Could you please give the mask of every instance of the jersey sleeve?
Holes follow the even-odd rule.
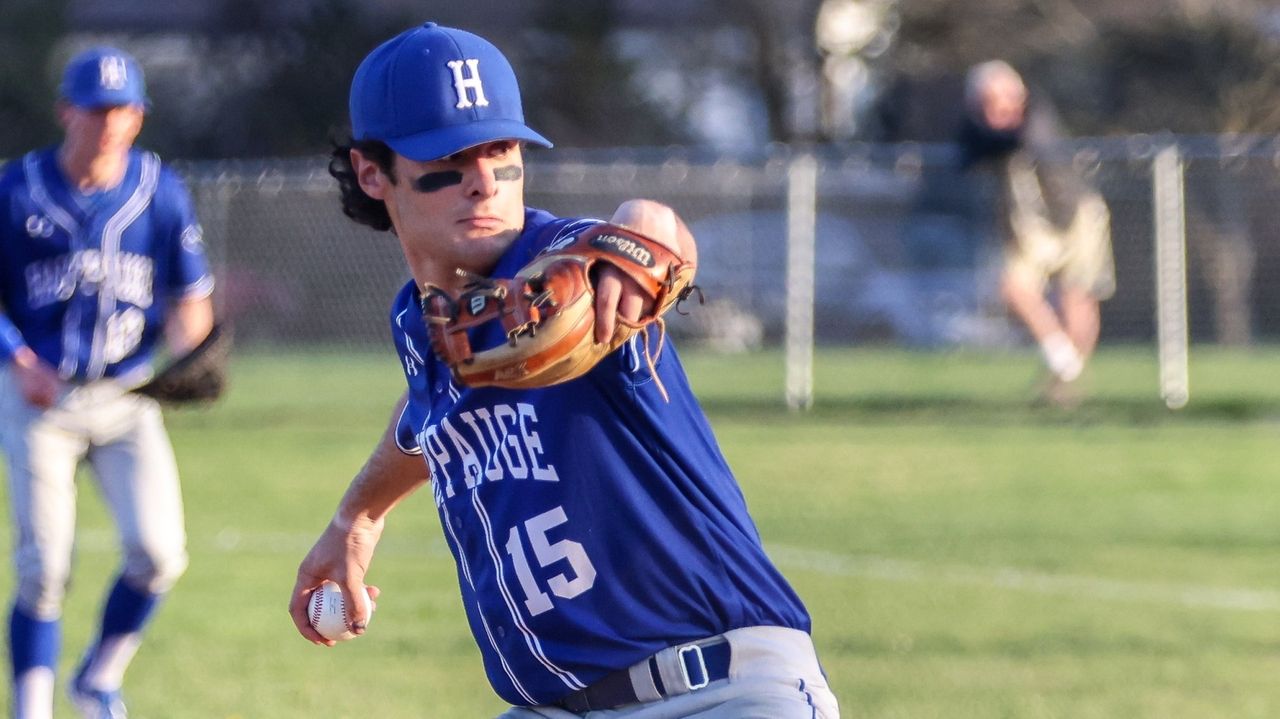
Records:
[[[182,180],[166,168],[161,195],[156,199],[165,203],[169,216],[169,239],[174,245],[170,255],[172,264],[169,270],[170,285],[167,289],[170,295],[179,299],[197,299],[211,295],[214,285],[214,280],[210,270],[203,240],[203,231],[198,221],[190,194]]]
[[[421,455],[421,448],[417,445],[415,434],[412,428],[412,423],[409,418],[410,405],[407,401],[397,421],[395,436],[396,447],[403,453],[410,455]]]
[[[417,439],[417,428],[423,425],[419,403],[428,381],[427,375],[430,370],[429,357],[423,355],[423,351],[430,352],[424,328],[419,332],[421,322],[417,321],[416,304],[416,290],[412,281],[404,286],[393,303],[390,317],[393,340],[409,391],[408,399],[397,420],[394,432],[396,445],[404,454],[417,455],[421,454]]]
[[[27,344],[20,331],[7,314],[3,298],[6,294],[5,281],[6,273],[0,271],[0,364],[5,364],[10,361],[17,350]],[[19,171],[19,163],[11,161],[0,166],[0,243],[12,242],[11,228],[14,221],[11,217],[10,205],[15,177]]]
[[[604,220],[593,218],[559,218],[540,228],[535,237],[532,249],[533,253],[537,254],[562,244],[564,240],[575,237],[588,228],[604,222]]]

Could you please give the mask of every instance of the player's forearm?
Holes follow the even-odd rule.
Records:
[[[396,420],[404,403],[403,397],[394,412],[392,422],[364,466],[352,481],[341,501],[333,520],[334,524],[346,530],[362,525],[380,529],[386,515],[393,507],[428,481],[428,471],[421,457],[406,454],[399,449],[395,441]]]
[[[213,302],[210,296],[178,301],[173,307],[165,325],[166,338],[170,351],[176,355],[183,355],[194,349],[209,333],[212,328],[214,319]]]

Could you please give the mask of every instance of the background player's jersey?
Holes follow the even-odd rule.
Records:
[[[509,703],[546,704],[673,644],[746,626],[773,625],[809,631],[809,616],[799,599],[766,557],[739,488],[688,385],[673,346],[667,345],[656,367],[671,400],[664,402],[650,375],[637,337],[581,378],[550,388],[517,391],[453,386],[448,369],[431,354],[415,284],[410,281],[398,295],[392,311],[393,332],[409,386],[409,400],[396,431],[401,450],[425,455],[446,540],[457,562],[464,606],[493,688]],[[541,249],[596,222],[568,220],[530,209],[523,233],[499,262],[493,276],[512,276]],[[503,339],[496,322],[491,336],[473,335],[473,346],[487,347]]]
[[[125,179],[115,188],[86,196],[69,186],[56,161],[56,148],[32,152],[8,165],[0,178],[0,308],[25,341],[41,358],[58,368],[62,377],[79,381],[146,374],[170,302],[175,299],[209,295],[213,285],[190,197],[180,179],[151,153],[131,149]]]

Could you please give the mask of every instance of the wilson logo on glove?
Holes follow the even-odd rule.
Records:
[[[647,268],[654,267],[654,255],[639,243],[630,239],[611,234],[603,234],[590,240],[591,247],[616,254]]]

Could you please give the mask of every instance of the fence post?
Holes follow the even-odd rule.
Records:
[[[789,408],[796,411],[809,409],[813,402],[814,312],[815,280],[814,254],[816,227],[817,184],[817,161],[812,155],[805,153],[794,158],[788,168],[786,312],[785,347],[786,402]]]
[[[1185,210],[1183,163],[1177,145],[1169,145],[1157,153],[1153,162],[1153,210],[1154,214],[1157,335],[1161,397],[1170,409],[1180,409],[1189,402],[1188,333],[1187,302]]]

